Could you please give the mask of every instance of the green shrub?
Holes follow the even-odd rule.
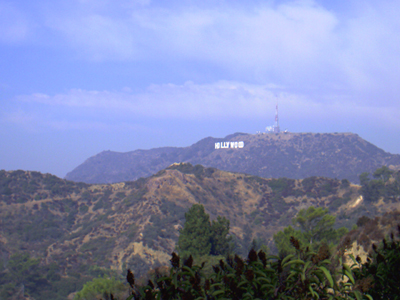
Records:
[[[173,252],[172,256],[170,273],[166,276],[161,275],[152,280],[148,280],[147,285],[141,286],[136,285],[133,273],[128,269],[127,280],[131,287],[131,296],[126,300],[135,299],[231,299],[235,300],[246,299],[363,299],[362,293],[354,288],[354,278],[351,268],[346,265],[342,265],[339,260],[332,260],[327,246],[321,246],[318,252],[314,253],[301,248],[298,241],[292,237],[291,241],[296,250],[295,254],[281,258],[267,255],[262,251],[257,252],[251,249],[246,260],[236,256],[228,256],[226,260],[220,259],[219,263],[213,266],[210,275],[210,270],[204,271],[205,263],[195,265],[192,255],[182,263],[180,257]]]
[[[109,298],[111,294],[116,295],[121,295],[125,293],[126,287],[119,281],[113,278],[102,277],[104,278],[94,278],[92,281],[85,283],[81,291],[80,291],[75,295],[74,300],[96,300],[100,298],[100,297],[104,297],[105,299]]]
[[[82,204],[79,208],[79,212],[82,213],[87,213],[89,208],[87,205]]]
[[[372,296],[374,300],[396,300],[400,299],[400,271],[400,241],[395,241],[393,233],[391,234],[390,239],[384,239],[379,247],[372,245],[373,251],[369,256],[366,262],[362,264],[360,258],[353,259],[354,263],[356,279],[357,279],[357,286],[361,291],[366,292]],[[398,228],[400,234],[400,225]]]

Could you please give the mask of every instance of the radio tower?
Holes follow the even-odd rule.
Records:
[[[280,131],[279,123],[278,112],[278,103],[276,106],[276,112],[275,119],[274,130],[273,128],[274,133],[279,133]]]

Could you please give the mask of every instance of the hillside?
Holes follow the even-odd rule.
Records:
[[[6,267],[10,254],[23,252],[40,259],[44,266],[57,266],[55,271],[62,280],[54,283],[62,285],[64,294],[78,290],[82,283],[111,269],[118,273],[130,267],[138,276],[143,275],[149,268],[168,263],[169,255],[174,249],[180,230],[184,223],[184,214],[193,203],[202,203],[212,219],[219,215],[229,218],[231,231],[236,244],[236,252],[246,254],[252,239],[260,239],[273,248],[272,239],[273,234],[287,226],[298,210],[312,205],[327,207],[331,214],[337,215],[337,226],[353,227],[359,217],[365,215],[371,218],[399,207],[399,198],[392,195],[367,202],[362,200],[360,186],[352,185],[347,181],[318,177],[311,177],[301,180],[283,178],[270,179],[187,164],[175,164],[148,178],[115,184],[93,185],[63,180],[52,175],[26,171],[0,172],[0,257]],[[400,174],[396,174],[389,182],[399,195]]]
[[[400,212],[397,210],[393,211],[389,211],[379,216],[373,218],[363,217],[358,222],[358,228],[349,232],[347,235],[342,238],[341,245],[344,245],[347,249],[347,253],[351,253],[355,257],[359,256],[362,262],[366,262],[368,256],[373,250],[372,245],[378,246],[382,241],[383,239],[387,239],[393,234],[397,240],[400,236]],[[351,259],[347,256],[347,260],[350,265]]]
[[[347,133],[322,134],[306,133],[254,134],[237,133],[223,138],[216,138],[208,137],[188,147],[180,148],[168,147],[146,150],[139,150],[123,153],[104,151],[88,159],[82,164],[66,175],[66,179],[78,182],[95,183],[111,183],[136,180],[141,177],[148,177],[176,162],[188,162],[227,171],[244,173],[267,178],[276,178],[283,177],[295,179],[317,176],[342,179],[346,178],[352,182],[357,183],[359,174],[365,171],[372,172],[383,165],[390,166],[400,166],[400,156],[388,153],[361,138],[357,134]],[[215,149],[215,143],[221,143],[226,146],[230,142],[239,142],[244,141],[244,148],[225,148]]]

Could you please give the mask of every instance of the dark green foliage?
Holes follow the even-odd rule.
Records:
[[[301,183],[303,188],[306,192],[312,192],[310,191],[314,188],[317,177],[313,176],[311,177],[310,177],[303,179]]]
[[[59,178],[53,175],[49,174],[44,174],[43,179],[44,188],[50,191],[51,191],[52,195],[65,196],[73,192],[74,190],[74,184],[71,182],[66,181]]]
[[[53,283],[58,282],[60,279],[58,267],[53,264],[45,266],[42,266],[39,259],[33,259],[26,253],[17,253],[12,255],[4,265],[5,270],[0,273],[0,293],[1,299],[10,299],[15,295],[23,291],[27,294],[37,299],[45,299],[44,294],[51,295],[51,299],[58,299],[58,295],[55,293]]]
[[[327,182],[323,184],[320,187],[319,192],[320,190],[319,195],[320,197],[324,197],[328,196],[332,194],[334,190],[334,185],[333,187],[332,182]]]
[[[79,208],[79,212],[85,214],[83,213],[87,213],[89,208],[88,207],[87,205],[81,205]]]
[[[217,216],[217,220],[213,220],[211,226],[211,237],[210,235],[211,248],[210,255],[222,255],[228,253],[230,245],[231,237],[228,236],[229,232],[229,228],[230,222],[224,217]]]
[[[368,203],[376,203],[382,197],[384,202],[391,201],[396,202],[400,200],[400,172],[396,172],[396,173],[385,166],[382,167],[377,169],[373,174],[374,179],[371,180],[369,177],[369,173],[362,173],[360,176],[360,181],[362,185],[361,192],[364,200]]]
[[[204,207],[199,204],[194,204],[185,215],[186,221],[182,230],[181,230],[178,242],[177,249],[182,257],[187,258],[190,254],[196,257],[207,255],[217,255],[226,254],[230,248],[231,237],[228,237],[229,231],[229,221],[224,217],[217,216],[219,217],[210,224],[209,215],[205,213]]]
[[[268,184],[268,180],[257,176],[245,176],[244,179],[244,181],[251,184],[256,183],[258,183],[260,185],[266,185]]]
[[[177,247],[179,252],[182,257],[187,257],[191,254],[195,256],[200,256],[205,255],[210,253],[211,247],[210,237],[211,231],[209,216],[210,215],[206,214],[203,206],[198,204],[194,204],[185,215],[186,221],[183,228],[180,233]]]
[[[357,287],[362,291],[367,292],[372,296],[374,300],[396,300],[400,299],[400,249],[400,241],[395,241],[393,233],[391,234],[390,239],[384,239],[379,247],[373,245],[373,251],[369,256],[367,260],[364,264],[360,264],[360,260],[354,259],[354,266],[358,267],[355,273],[357,281]]]
[[[349,180],[345,179],[342,179],[341,182],[341,187],[343,188],[347,188],[351,185],[350,184]]]
[[[7,230],[11,236],[20,240],[24,242],[29,242],[32,248],[35,244],[44,241],[49,241],[58,238],[64,234],[63,225],[63,220],[49,212],[49,210],[43,208],[43,202],[42,204],[42,209],[30,214],[25,218],[15,218],[15,216],[11,218],[5,223],[2,224],[3,230]]]
[[[334,229],[336,217],[328,214],[328,210],[321,207],[315,208],[311,206],[307,210],[303,209],[299,211],[296,217],[292,219],[292,222],[295,227],[294,228],[290,226],[274,235],[274,241],[279,251],[283,256],[294,251],[295,250],[291,247],[290,238],[293,236],[300,242],[302,246],[307,246],[315,250],[323,243],[336,244],[342,236],[349,231],[345,228]]]
[[[211,177],[215,170],[214,168],[206,168],[201,165],[198,164],[194,166],[189,163],[181,163],[179,164],[174,164],[167,168],[170,169],[175,169],[185,174],[193,174],[200,180],[205,177]]]
[[[172,253],[170,273],[164,276],[160,275],[149,281],[143,286],[138,286],[135,282],[134,274],[128,269],[127,280],[131,287],[131,296],[126,300],[135,299],[231,299],[235,300],[244,299],[331,299],[363,299],[363,295],[358,291],[353,289],[353,276],[352,271],[348,266],[340,264],[340,260],[330,258],[330,254],[327,246],[321,246],[317,253],[310,252],[300,247],[298,241],[292,237],[291,241],[297,252],[282,259],[274,256],[268,256],[264,251],[250,251],[246,260],[238,256],[230,256],[225,260],[220,260],[218,264],[213,266],[213,272],[209,275],[203,274],[204,262],[201,266],[193,264],[192,255],[181,264],[179,256]]]
[[[64,198],[66,199],[61,200],[62,205],[63,205],[65,210],[67,210],[76,209],[77,207],[77,203],[69,198]]]
[[[400,200],[400,182],[399,178],[396,178],[396,180],[392,182],[387,182],[385,185],[385,200],[390,200],[394,202],[396,202]]]
[[[377,202],[382,195],[383,197],[385,187],[384,182],[381,180],[371,180],[363,184],[362,186],[361,193],[362,193],[364,201],[371,203],[372,202]]]
[[[267,184],[271,187],[273,191],[283,197],[288,197],[286,196],[292,195],[292,192],[295,185],[295,181],[292,179],[282,178],[278,178],[280,179],[271,179]]]
[[[95,278],[91,281],[85,283],[81,291],[80,291],[75,295],[74,300],[96,300],[102,297],[105,299],[114,299],[114,295],[116,297],[125,293],[126,287],[118,280],[112,277],[111,278],[103,277],[104,278],[98,277],[100,278]]]
[[[381,168],[376,169],[376,170],[373,174],[373,176],[374,178],[382,180],[383,182],[387,182],[391,176],[394,172],[391,170],[386,166],[382,166]]]
[[[129,195],[128,195],[124,201],[125,201],[125,203],[132,205],[141,201],[142,199],[143,201],[143,197],[148,191],[147,187],[143,187],[138,190],[133,192]]]
[[[81,196],[82,200],[86,201],[90,201],[92,198],[92,193],[91,195],[90,191],[86,191],[82,193]]]
[[[113,238],[100,237],[98,238],[92,239],[86,243],[81,246],[80,250],[84,255],[89,254],[89,258],[95,262],[98,263],[104,263],[104,259],[105,257],[109,257],[111,256],[111,252],[114,247],[115,243],[115,239]]]
[[[329,211],[335,211],[342,205],[350,201],[352,199],[349,197],[339,197],[333,196],[329,205]]]
[[[313,198],[317,198],[326,197],[335,193],[338,187],[339,189],[340,185],[340,184],[338,180],[328,178],[312,176],[304,179],[301,181],[301,185],[307,196]]]
[[[370,180],[370,176],[369,178],[370,174],[368,172],[364,172],[359,175],[359,180],[361,185],[365,185]]]

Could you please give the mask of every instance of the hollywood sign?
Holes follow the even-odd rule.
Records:
[[[240,142],[216,142],[215,145],[215,149],[235,148],[243,148],[244,146],[244,142],[242,141],[238,141]]]

